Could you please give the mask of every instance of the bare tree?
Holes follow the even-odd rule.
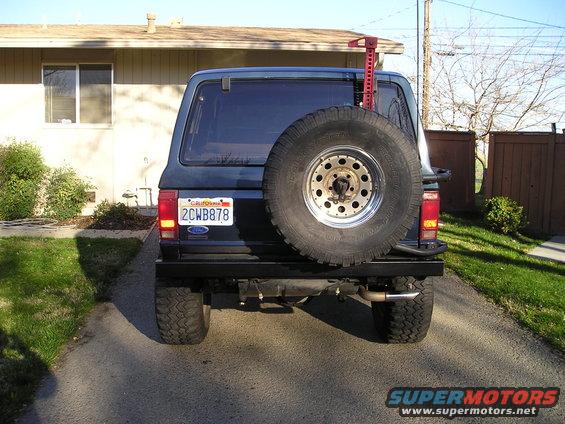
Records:
[[[485,155],[487,139],[489,131],[518,131],[547,125],[551,122],[561,122],[565,114],[562,101],[565,87],[562,75],[565,70],[563,50],[560,46],[561,38],[550,47],[539,34],[513,38],[509,44],[507,40],[494,42],[490,35],[474,31],[471,26],[466,30],[446,36],[444,42],[434,44],[436,48],[432,63],[430,114],[432,127],[443,129],[474,131],[483,154],[476,156],[486,170]]]

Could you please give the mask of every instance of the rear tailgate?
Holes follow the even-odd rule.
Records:
[[[288,248],[277,234],[267,217],[261,190],[241,189],[243,190],[179,190],[179,236],[181,253],[251,253],[256,254],[289,252]],[[222,219],[211,219],[208,210],[215,215],[214,208],[222,215]],[[219,200],[223,201],[224,208],[215,206]],[[228,213],[230,220],[226,220]],[[197,222],[191,226],[190,222]],[[187,219],[183,220],[183,214]]]

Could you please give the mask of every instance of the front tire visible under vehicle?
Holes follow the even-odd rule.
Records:
[[[412,277],[394,277],[388,285],[387,289],[395,292],[420,291],[419,295],[412,300],[382,303],[378,302],[372,302],[372,309],[375,328],[380,339],[388,343],[413,343],[421,341],[426,337],[431,321],[434,297],[433,292],[433,284],[434,278],[429,277],[423,280],[419,280]]]
[[[198,344],[202,342],[206,336],[210,325],[211,295],[208,291],[193,292],[189,287],[160,287],[158,284],[155,289],[155,306],[156,320],[160,335],[163,341],[168,344]]]

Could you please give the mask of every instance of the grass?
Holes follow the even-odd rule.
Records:
[[[31,400],[35,389],[40,379],[54,363],[67,341],[75,334],[87,314],[98,300],[106,298],[111,281],[138,252],[141,242],[135,239],[66,239],[6,238],[0,240],[0,401],[1,421],[9,422],[15,418],[23,406]]]
[[[443,214],[442,219],[445,224],[442,228],[440,237],[448,242],[450,248],[443,256],[447,267],[474,286],[488,297],[505,308],[519,321],[561,350],[565,350],[565,265],[529,257],[525,253],[544,241],[520,235],[507,236],[494,233],[483,226],[478,219],[464,218]]]

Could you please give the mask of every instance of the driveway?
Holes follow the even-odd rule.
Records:
[[[153,261],[156,255],[156,241],[154,232],[127,273],[118,281],[112,302],[97,306],[83,330],[83,336],[71,345],[59,367],[43,381],[35,401],[20,420],[25,423],[107,422],[399,422],[397,411],[384,407],[388,389],[398,386],[561,386],[564,380],[564,359],[506,316],[502,311],[455,278],[443,278],[436,288],[436,306],[429,335],[421,344],[405,346],[380,344],[374,340],[370,307],[356,297],[339,304],[334,298],[319,298],[302,308],[291,311],[273,304],[251,305],[244,310],[237,309],[235,298],[224,296],[214,298],[211,329],[204,343],[197,346],[168,346],[160,343],[153,317],[152,283]],[[562,402],[560,407],[541,411],[540,418],[545,422],[565,423]]]

